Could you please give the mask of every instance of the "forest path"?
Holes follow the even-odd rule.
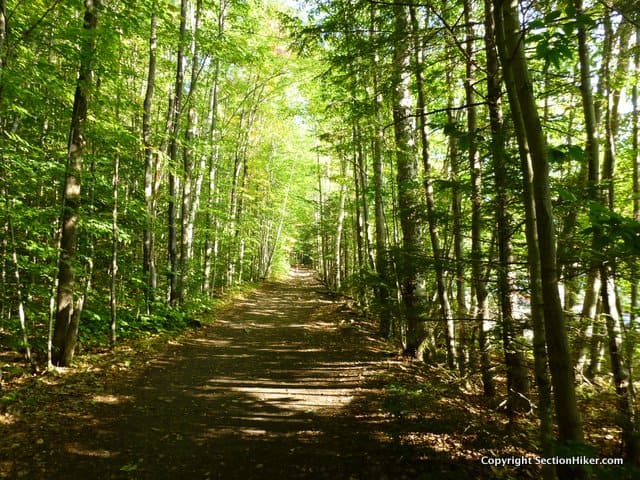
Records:
[[[395,361],[386,344],[374,338],[367,324],[351,322],[349,315],[325,294],[309,272],[299,272],[283,282],[270,282],[220,314],[216,322],[170,345],[168,349],[145,368],[117,376],[93,389],[58,390],[47,412],[46,423],[23,419],[11,426],[14,453],[0,464],[0,471],[5,478],[90,479],[334,479],[435,478],[465,478],[462,465],[441,452],[414,448],[399,441],[401,434],[410,432],[411,424],[382,413],[376,402],[383,382],[382,377]],[[29,441],[31,449],[19,446]]]

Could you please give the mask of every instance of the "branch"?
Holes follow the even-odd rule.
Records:
[[[454,106],[438,109],[432,110],[425,112],[417,112],[406,116],[402,119],[423,117],[435,114],[440,113],[463,110],[471,107],[487,105],[488,102],[484,101],[482,102],[477,102],[470,104],[465,104],[458,106]],[[385,130],[393,126],[396,122],[391,122],[393,123],[388,124],[383,127]]]

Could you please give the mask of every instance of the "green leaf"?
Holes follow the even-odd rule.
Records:
[[[138,468],[138,464],[136,463],[129,463],[120,468],[120,471],[127,472],[132,472],[137,470]]]
[[[547,24],[550,23],[554,22],[556,20],[561,17],[562,13],[560,10],[555,10],[551,12],[549,12],[546,16],[545,14],[544,20]]]
[[[541,19],[535,19],[528,24],[528,29],[531,30],[545,28],[546,26],[545,20]],[[528,37],[531,38],[531,36]]]
[[[562,187],[558,187],[558,194],[560,199],[564,201],[573,203],[577,202],[578,198],[570,189]]]
[[[584,13],[581,14],[576,17],[576,21],[578,25],[582,25],[590,28],[594,26],[595,26],[595,22],[593,18],[589,15]]]
[[[575,17],[577,11],[575,7],[575,6],[570,3],[565,7],[565,13],[568,17],[573,18]]]

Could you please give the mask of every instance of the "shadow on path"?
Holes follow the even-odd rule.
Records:
[[[465,478],[463,463],[452,464],[448,456],[425,447],[420,451],[401,445],[393,431],[400,427],[371,405],[379,390],[379,377],[390,360],[384,346],[363,329],[354,327],[330,299],[323,295],[309,273],[299,273],[284,283],[269,283],[225,312],[213,325],[202,329],[195,335],[172,346],[138,377],[129,377],[88,396],[82,410],[65,411],[63,399],[51,412],[49,425],[28,435],[42,440],[42,452],[33,458],[15,461],[12,473],[17,478],[78,479],[277,479],[303,478],[334,479]]]

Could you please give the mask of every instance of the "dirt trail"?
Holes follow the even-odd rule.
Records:
[[[37,454],[22,459],[18,443],[13,458],[3,464],[5,478],[88,479],[355,479],[414,478],[429,477],[429,472],[438,472],[437,478],[464,478],[456,466],[448,463],[446,456],[428,458],[397,441],[399,428],[374,405],[380,384],[379,375],[387,368],[391,358],[383,345],[363,325],[353,325],[308,273],[298,273],[284,283],[269,283],[228,310],[212,325],[169,347],[167,351],[139,374],[121,377],[93,392],[85,392],[83,397],[65,408],[64,393],[52,401],[47,424],[27,424],[25,419],[10,427],[41,447]]]

